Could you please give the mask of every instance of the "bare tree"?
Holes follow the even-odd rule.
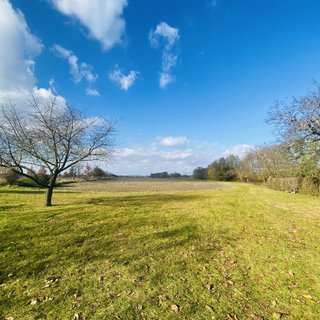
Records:
[[[267,121],[268,123],[273,124],[279,136],[285,140],[290,141],[303,140],[307,142],[320,142],[320,86],[319,83],[311,93],[300,98],[293,98],[293,100],[289,102],[283,102],[277,101],[271,109]]]
[[[75,109],[60,99],[55,98],[41,103],[32,95],[27,105],[31,111],[25,112],[17,109],[11,102],[2,107],[0,114],[0,167],[9,168],[13,171],[32,180],[38,185],[47,188],[45,199],[45,206],[52,206],[52,194],[58,177],[60,173],[83,161],[100,160],[110,160],[113,145],[111,139],[114,128],[114,124],[101,117],[88,118],[84,113]],[[48,172],[49,178],[46,182],[38,176],[37,171],[41,166]]]
[[[295,175],[297,167],[297,165],[291,155],[288,146],[285,144],[278,145],[267,145],[261,146],[256,148],[246,155],[246,157],[242,160],[240,168],[240,178],[248,180],[257,181],[261,181],[266,182],[269,178],[280,177],[290,177]]]

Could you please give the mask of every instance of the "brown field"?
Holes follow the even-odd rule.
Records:
[[[75,183],[65,184],[59,189],[71,191],[77,191],[81,192],[85,191],[100,192],[163,192],[197,190],[223,190],[233,188],[230,184],[221,182],[205,181],[183,178],[179,179],[175,178],[170,179],[138,178],[118,178],[110,180],[84,181]]]

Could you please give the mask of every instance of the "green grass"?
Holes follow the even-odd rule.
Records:
[[[74,319],[131,319],[320,319],[320,198],[283,193],[256,186],[235,184],[229,189],[159,192],[75,192],[60,190],[54,194],[54,207],[46,209],[41,207],[43,191],[8,188],[0,188],[0,319]]]

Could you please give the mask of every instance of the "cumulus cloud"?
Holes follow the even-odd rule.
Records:
[[[174,150],[176,151],[168,152],[162,152],[160,155],[160,157],[166,160],[183,160],[191,158],[194,155],[192,150],[187,150],[183,151],[179,150]]]
[[[12,103],[21,110],[25,110],[29,107],[28,100],[31,94],[40,102],[44,102],[55,98],[65,103],[64,97],[56,96],[52,89],[54,83],[50,80],[50,89],[36,87],[37,80],[34,73],[36,64],[35,59],[41,52],[43,46],[40,39],[33,35],[28,26],[22,12],[13,8],[9,1],[5,0],[0,0],[0,42],[1,46],[0,55],[0,105],[7,105]]]
[[[189,140],[184,137],[166,137],[161,140],[157,139],[149,145],[141,145],[122,148],[117,149],[114,155],[114,162],[108,167],[108,171],[122,175],[148,175],[154,172],[178,172],[184,174],[191,174],[196,167],[206,167],[215,160],[221,157],[225,157],[232,154],[242,157],[248,152],[255,148],[247,144],[237,145],[226,149],[216,142],[201,141],[203,142]],[[188,148],[180,148],[183,143],[188,143]],[[168,151],[167,146],[173,147]],[[181,143],[179,146],[179,139]],[[176,140],[176,138],[181,138]]]
[[[63,106],[67,103],[65,98],[59,95],[56,95],[51,89],[35,87],[31,89],[24,89],[14,90],[6,92],[0,92],[0,104],[4,106],[13,104],[18,110],[25,111],[29,110],[31,106],[30,102],[31,96],[40,104],[44,104],[55,100],[59,105]]]
[[[109,73],[109,79],[113,82],[119,85],[120,85],[121,89],[125,90],[126,91],[132,86],[133,86],[136,80],[139,73],[140,72],[134,71],[130,71],[127,75],[123,74],[121,70],[116,66],[114,70],[113,71]]]
[[[170,138],[166,141],[164,146],[162,143],[164,139],[157,139],[148,145],[141,145],[129,146],[117,149],[114,155],[114,162],[108,167],[108,171],[121,175],[149,175],[150,173],[167,171],[170,172],[178,172],[182,174],[191,174],[196,167],[201,166],[206,166],[214,160],[220,157],[224,150],[216,143],[192,141],[182,136],[181,144],[177,143],[177,146],[171,146],[179,140],[172,142]],[[187,141],[189,147],[181,147],[182,143]],[[167,144],[170,144],[170,149],[167,148]]]
[[[178,170],[182,173],[186,173],[191,172],[195,166],[195,160],[196,156],[192,150],[180,150],[164,151],[157,148],[153,144],[148,146],[141,146],[122,148],[116,150],[114,154],[114,163],[109,166],[108,170],[117,174],[147,175],[153,172],[160,172],[165,171],[174,172]]]
[[[125,31],[125,22],[122,16],[124,9],[128,5],[128,0],[51,0],[55,8],[63,14],[71,17],[75,19],[88,29],[90,36],[100,42],[104,50],[111,49],[115,44],[119,44]]]
[[[241,158],[245,157],[248,153],[255,149],[255,147],[251,145],[245,144],[239,144],[241,145],[236,145],[226,149],[223,154],[224,156],[233,155],[237,156]]]
[[[179,147],[186,146],[188,142],[188,141],[187,137],[181,136],[176,137],[168,136],[169,137],[165,137],[160,140],[160,145],[164,146],[175,147]]]
[[[152,47],[157,48],[161,46],[161,42],[163,47],[162,52],[162,69],[160,75],[159,82],[160,88],[166,88],[168,84],[174,81],[175,78],[171,75],[171,71],[177,65],[178,54],[173,52],[174,47],[178,42],[180,38],[179,29],[172,27],[164,22],[160,22],[157,26],[155,30],[151,30],[149,34],[149,40]]]
[[[51,101],[56,100],[56,101],[59,105],[64,106],[68,103],[67,102],[65,98],[59,95],[57,95],[49,88],[50,89],[42,88],[33,88],[32,93],[35,99],[40,103],[46,103],[49,101]]]
[[[193,151],[191,150],[174,150],[169,152],[157,149],[158,148],[151,148],[138,147],[134,148],[129,148],[117,149],[115,152],[115,156],[119,158],[126,159],[133,157],[143,157],[145,158],[150,157],[156,159],[156,158],[164,160],[184,160],[189,158],[193,156]]]
[[[0,43],[1,47],[0,54],[0,91],[1,95],[15,91],[24,90],[27,88],[33,88],[36,84],[36,79],[34,75],[35,62],[34,58],[40,54],[42,47],[41,41],[31,33],[23,15],[21,11],[15,10],[7,0],[0,0]]]

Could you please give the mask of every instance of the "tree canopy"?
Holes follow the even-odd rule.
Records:
[[[55,98],[41,103],[32,95],[27,106],[29,111],[18,110],[12,103],[2,106],[0,114],[0,167],[10,168],[14,172],[33,180],[37,185],[48,188],[45,200],[45,206],[52,206],[52,194],[58,175],[62,172],[84,161],[101,160],[109,160],[112,152],[112,134],[114,130],[114,124],[101,117],[89,117],[82,112],[72,107],[64,101]],[[40,167],[48,173],[49,179],[43,179],[39,173]]]
[[[294,98],[290,101],[277,101],[271,108],[267,122],[274,125],[277,134],[286,141],[293,141],[302,139],[306,142],[320,142],[320,87],[319,83],[312,92],[299,98]]]

